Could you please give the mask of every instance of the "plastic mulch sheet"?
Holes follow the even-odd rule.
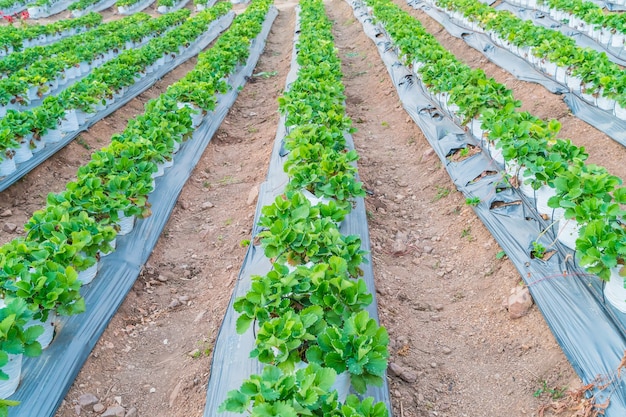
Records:
[[[232,417],[241,415],[234,413],[218,413],[217,408],[226,398],[227,392],[239,388],[242,382],[254,374],[260,374],[264,365],[256,359],[250,358],[250,351],[254,349],[255,339],[252,328],[242,335],[237,334],[235,325],[238,314],[233,309],[234,299],[244,295],[250,289],[251,275],[263,275],[271,270],[272,265],[260,246],[250,245],[245,257],[223,322],[219,331],[213,355],[210,378],[208,383],[206,407],[203,417]],[[284,115],[279,122],[266,180],[260,187],[252,234],[254,236],[261,231],[258,225],[261,208],[272,203],[277,196],[282,194],[288,178],[282,167],[286,159],[282,147],[283,140],[286,134]],[[364,199],[359,197],[352,211],[343,221],[340,228],[341,233],[345,235],[355,234],[360,236],[363,250],[370,251],[370,243]],[[378,322],[376,295],[371,259],[368,253],[368,263],[361,265],[368,290],[373,296],[373,302],[367,309],[370,316]],[[370,387],[364,396],[374,397],[376,401],[385,402],[390,416],[392,415],[387,379],[383,378],[384,382],[382,387]],[[297,76],[296,52],[292,52],[291,68],[286,80],[286,91]],[[346,135],[348,149],[354,148],[352,136]],[[296,25],[296,39],[299,32],[298,19]]]
[[[120,108],[153,85],[160,79],[175,68],[198,54],[212,42],[222,32],[229,27],[236,15],[232,11],[212,22],[207,31],[203,34],[181,54],[152,73],[147,75],[128,88],[125,94],[103,110],[98,112],[77,130],[64,136],[62,140],[56,143],[46,143],[44,149],[34,154],[32,158],[25,162],[17,164],[17,169],[11,174],[0,179],[0,192],[6,189],[29,172],[45,161],[52,155],[64,147],[82,132],[87,130],[97,122]]]
[[[411,0],[407,3],[414,8],[422,10],[439,23],[453,36],[463,39],[467,44],[480,52],[492,62],[509,72],[521,80],[540,84],[551,92],[564,95],[564,100],[574,115],[607,135],[620,144],[626,147],[626,121],[619,119],[612,114],[586,102],[576,95],[570,92],[568,88],[534,68],[530,63],[506,49],[494,44],[490,37],[484,33],[475,32],[456,23],[443,11],[420,0]],[[507,3],[501,3],[502,7]]]
[[[479,197],[481,201],[475,211],[514,264],[531,292],[533,298],[563,351],[585,384],[598,382],[597,377],[602,377],[598,385],[609,384],[605,390],[595,392],[598,405],[610,397],[610,403],[605,415],[609,417],[623,417],[626,413],[626,382],[616,372],[626,348],[625,316],[603,301],[601,281],[597,277],[587,274],[572,261],[573,252],[557,243],[557,251],[548,261],[530,258],[531,243],[550,225],[538,215],[531,200],[504,182],[501,174],[502,168],[483,152],[460,162],[452,162],[446,158],[454,150],[469,144],[478,145],[475,138],[458,126],[439,108],[414,74],[400,63],[384,28],[372,24],[372,18],[360,2],[353,4],[355,16],[362,22],[366,34],[376,45],[397,90],[404,108],[421,129],[446,168],[458,189],[468,197]],[[554,230],[550,230],[539,240],[547,247],[555,238]]]
[[[156,187],[149,197],[152,207],[152,216],[136,222],[134,229],[127,235],[118,237],[116,250],[101,260],[98,273],[94,281],[82,289],[86,304],[86,312],[76,316],[62,317],[55,339],[39,358],[24,358],[21,383],[17,391],[10,399],[21,401],[21,405],[10,408],[9,417],[53,417],[57,409],[88,356],[138,276],[143,265],[150,255],[168,219],[182,189],[209,142],[235,101],[240,89],[251,75],[261,54],[269,29],[267,24],[264,31],[252,41],[249,56],[245,66],[240,66],[228,80],[233,89],[220,97],[215,111],[208,114],[203,122],[195,131],[192,138],[183,143],[175,157],[173,166],[165,171],[165,175],[156,179]],[[268,13],[268,21],[272,21],[276,13],[275,8]]]

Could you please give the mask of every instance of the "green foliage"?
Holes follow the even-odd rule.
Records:
[[[380,386],[387,366],[389,336],[385,328],[378,325],[375,320],[370,318],[368,312],[364,310],[353,314],[344,322],[342,327],[329,326],[317,337],[318,344],[310,347],[307,353],[307,358],[310,362],[322,364],[333,369],[338,373],[349,371],[352,385],[358,393],[364,393],[368,385]]]
[[[336,377],[335,371],[315,364],[309,364],[306,368],[300,369],[294,373],[283,373],[279,368],[272,366],[265,366],[261,375],[253,375],[243,383],[240,389],[229,392],[226,400],[219,406],[218,411],[223,412],[227,411],[240,413],[249,412],[251,417],[268,417],[272,416],[291,417],[296,417],[305,415],[322,417],[331,416],[338,406],[336,392],[330,389]]]

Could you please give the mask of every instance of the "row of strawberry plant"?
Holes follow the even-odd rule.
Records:
[[[434,0],[436,5],[448,11],[455,20],[459,21],[475,30],[485,30],[495,42],[528,61],[548,76],[567,86],[586,101],[604,110],[611,112],[618,118],[626,120],[626,78],[620,66],[610,61],[605,53],[600,53],[588,48],[578,47],[573,39],[555,30],[536,26],[532,22],[520,19],[508,11],[499,11],[476,0]]]
[[[42,332],[42,326],[37,325],[28,330],[27,319],[35,319],[36,324],[49,318],[53,311],[63,314],[75,314],[84,311],[84,302],[78,290],[97,274],[98,259],[114,250],[117,236],[130,232],[135,217],[148,217],[151,213],[148,198],[155,186],[154,178],[163,173],[163,168],[171,165],[178,146],[192,135],[195,128],[203,120],[195,117],[198,110],[203,116],[213,109],[216,101],[193,102],[190,96],[181,94],[194,89],[200,84],[217,95],[216,86],[221,85],[247,58],[251,39],[257,34],[268,8],[269,2],[257,0],[241,15],[236,18],[235,23],[210,49],[199,56],[196,67],[159,97],[148,102],[143,114],[129,121],[123,133],[114,135],[110,145],[94,153],[90,162],[78,169],[77,180],[68,183],[64,191],[48,195],[46,207],[34,213],[25,226],[27,233],[26,238],[18,238],[0,247],[0,286],[6,307],[0,308],[0,320],[10,316],[10,322],[0,321],[0,380],[7,379],[6,370],[10,355],[38,355],[41,351],[41,345],[37,338]],[[5,398],[7,385],[16,387],[19,377],[0,383],[0,392]],[[12,401],[0,400],[0,415],[6,415],[7,406],[16,405]],[[219,8],[229,8],[228,3]]]
[[[131,14],[144,9],[154,2],[154,0],[117,0],[116,5],[120,14]]]
[[[419,22],[387,0],[367,0],[367,4],[373,7],[375,16],[384,26],[403,56],[404,63],[412,67],[416,75],[445,109],[462,125],[466,126],[496,160],[505,165],[513,184],[528,196],[534,198],[538,212],[559,221],[559,237],[563,243],[576,250],[576,256],[580,265],[604,280],[616,282],[623,290],[624,280],[618,276],[624,263],[626,231],[620,226],[624,212],[619,205],[626,203],[626,188],[620,187],[622,181],[599,166],[585,163],[587,155],[584,149],[574,146],[569,140],[556,138],[561,126],[556,120],[545,121],[525,112],[518,111],[520,104],[504,86],[486,77],[482,70],[473,70],[462,63],[440,45],[423,27]]]
[[[538,9],[547,13],[557,21],[566,21],[568,26],[579,30],[585,33],[593,39],[606,46],[623,48],[626,34],[626,15],[618,12],[605,12],[602,7],[592,2],[583,0],[509,0],[514,4],[534,9]]]
[[[128,88],[144,77],[170,62],[192,42],[205,32],[215,19],[226,14],[231,5],[224,3],[200,13],[160,37],[152,39],[143,48],[126,50],[118,57],[95,69],[87,77],[63,91],[58,97],[47,97],[41,105],[31,110],[19,112],[10,109],[4,118],[0,120],[0,146],[2,157],[0,164],[0,175],[4,176],[9,175],[17,169],[16,164],[25,162],[32,158],[34,152],[42,151],[47,144],[54,145],[63,139],[63,135],[72,134],[93,117],[97,111],[103,110],[117,100],[123,98]],[[188,15],[188,11],[181,11],[183,15]]]
[[[0,16],[12,16],[26,9],[27,0],[0,0]]]
[[[189,0],[157,0],[157,11],[160,13],[168,13],[179,8],[184,7]]]
[[[33,46],[20,51],[13,52],[2,60],[0,60],[0,76],[3,78],[7,77],[40,61],[56,56],[61,57],[68,53],[72,53],[73,49],[83,44],[89,44],[99,39],[107,37],[113,34],[127,26],[135,27],[149,20],[151,16],[144,14],[136,14],[138,15],[115,21],[103,24],[94,29],[84,33],[79,33],[71,37],[47,46]],[[0,103],[5,104],[1,100]]]
[[[103,10],[109,7],[115,3],[115,0],[79,0],[69,5],[68,8],[71,12],[72,17],[79,17],[83,16],[90,11],[94,11],[92,12]]]
[[[87,31],[99,25],[102,21],[102,15],[95,13],[90,13],[78,19],[66,19],[43,25],[41,24],[27,24],[17,27],[12,25],[0,26],[0,45],[4,50],[4,55],[32,46],[41,45],[57,41],[76,34]]]
[[[335,50],[330,24],[321,0],[302,0],[299,16],[300,27],[297,44],[298,77],[280,100],[280,110],[289,129],[284,145],[289,152],[283,168],[290,178],[283,194],[261,209],[258,225],[262,230],[257,236],[266,256],[273,262],[272,270],[263,276],[252,276],[252,287],[246,295],[235,300],[234,309],[241,314],[237,320],[237,333],[245,333],[253,323],[257,326],[255,347],[250,355],[266,365],[260,375],[253,375],[237,390],[230,391],[218,410],[257,415],[388,416],[385,403],[374,404],[373,397],[361,401],[355,396],[346,397],[350,383],[358,393],[364,394],[368,385],[380,386],[387,366],[387,332],[364,310],[374,299],[367,289],[360,266],[365,259],[359,235],[341,235],[338,227],[352,208],[354,198],[364,196],[362,185],[356,178],[356,152],[347,150],[344,134],[351,132],[351,122],[345,113],[345,100],[340,61]],[[340,379],[344,386],[337,386]]]
[[[0,95],[7,102],[4,108],[8,111],[8,103],[16,102],[25,105],[54,93],[59,87],[59,78],[66,82],[71,78],[85,74],[118,55],[121,50],[136,46],[135,42],[141,44],[184,22],[190,14],[190,10],[181,10],[175,13],[149,20],[139,25],[123,25],[114,32],[103,38],[96,38],[60,55],[51,56],[34,63],[25,69],[21,69],[0,80]],[[69,38],[70,43],[75,39]],[[74,74],[67,73],[74,70]],[[76,74],[77,69],[81,74]]]
[[[27,7],[27,9],[32,19],[36,19],[40,18],[47,17],[60,12],[66,9],[74,0],[31,0]]]

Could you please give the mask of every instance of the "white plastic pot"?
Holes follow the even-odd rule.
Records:
[[[30,138],[24,138],[20,143],[19,147],[15,149],[15,154],[13,158],[16,163],[22,163],[27,161],[33,157],[32,152],[30,148]]]
[[[13,158],[9,158],[3,155],[4,159],[0,162],[0,177],[4,177],[9,175],[16,171],[16,167],[15,162]]]
[[[347,371],[345,371],[339,374],[338,373],[333,385],[331,386],[330,390],[337,390],[338,395],[337,397],[337,401],[344,404],[349,393],[351,385],[350,377],[350,373]]]
[[[473,136],[481,142],[482,142],[485,131],[482,127],[482,122],[478,119],[474,118],[471,122],[470,129]]]
[[[109,246],[110,245],[112,249],[111,252],[107,253],[99,252],[101,258],[107,256],[115,251],[116,247],[116,243],[117,241],[115,237],[113,240],[109,242]]]
[[[580,77],[576,76],[568,76],[567,81],[567,86],[572,92],[580,91],[582,80]]]
[[[503,156],[503,151],[501,148],[497,148],[495,143],[491,142],[489,142],[488,149],[488,151],[492,159],[497,163],[502,166],[505,164],[505,160]]]
[[[554,77],[556,73],[557,69],[557,65],[558,64],[547,61],[543,63],[543,72],[552,77]]]
[[[63,136],[61,130],[59,129],[51,129],[46,132],[42,137],[42,142],[49,143],[54,144],[52,143],[57,143],[61,140]]]
[[[611,38],[610,45],[612,47],[623,47],[625,38],[623,33],[614,33]]]
[[[614,115],[618,118],[626,121],[626,108],[622,107],[619,103],[616,103],[614,109]]]
[[[43,139],[43,138],[38,139],[34,139],[33,137],[32,142],[35,146],[31,151],[33,154],[37,153],[41,151],[45,148],[45,142]]]
[[[607,98],[603,96],[599,95],[596,98],[596,103],[597,107],[603,110],[607,111],[611,111],[614,109],[615,105],[616,104],[614,99]]]
[[[556,195],[556,191],[552,188],[547,185],[544,185],[535,191],[535,200],[536,208],[539,214],[551,216],[554,209],[548,206],[548,201],[551,197]]]
[[[98,268],[98,262],[96,261],[92,266],[84,270],[80,271],[78,271],[78,275],[77,279],[81,282],[81,285],[86,285],[93,281],[97,274]]]
[[[604,288],[604,294],[608,302],[614,307],[622,313],[626,313],[626,288],[624,288],[624,278],[619,275],[619,270],[621,269],[621,265],[618,267],[611,269],[611,274],[610,279]]]
[[[39,98],[38,93],[39,87],[37,86],[33,86],[29,88],[27,93],[27,97],[29,101],[35,100]]]
[[[8,363],[2,367],[2,371],[9,376],[8,380],[0,381],[0,398],[7,398],[12,395],[16,391],[20,381],[23,354],[16,355],[10,354],[8,356]]]
[[[563,84],[564,86],[567,82],[567,73],[565,68],[563,67],[557,67],[554,75],[557,82]]]
[[[557,236],[558,240],[567,247],[573,250],[577,249],[576,248],[576,240],[579,236],[579,231],[582,226],[574,219],[565,219],[563,216],[559,221],[558,235]]]
[[[35,325],[40,325],[43,327],[44,331],[37,339],[43,349],[47,348],[50,344],[53,338],[55,330],[55,324],[57,320],[57,313],[53,310],[49,311],[47,320],[44,322],[37,320],[31,320],[23,327],[26,329]]]
[[[120,228],[116,235],[125,235],[131,232],[134,226],[135,216],[125,216],[122,210],[118,210],[118,217],[119,219],[118,224]]]

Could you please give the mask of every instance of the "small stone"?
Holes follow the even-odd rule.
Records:
[[[444,305],[442,304],[436,304],[434,307],[436,311],[442,311],[444,309]]]
[[[194,358],[199,356],[200,352],[200,350],[196,348],[197,349],[191,350],[193,351],[188,352],[188,356],[192,357]]]
[[[381,186],[383,184],[380,180],[376,180],[375,184],[378,186]]]
[[[437,363],[434,362],[430,364],[431,368],[435,368],[437,367]]]
[[[0,213],[0,217],[8,217],[12,216],[13,213],[12,212],[10,209],[7,209]]]
[[[118,405],[108,407],[104,413],[103,412],[102,417],[124,417],[125,415],[125,410],[122,406]]]
[[[190,204],[186,201],[185,200],[181,200],[179,201],[180,207],[184,210],[188,210],[190,208]]]
[[[172,299],[172,300],[168,306],[169,309],[172,309],[181,306],[182,304],[179,299]]]
[[[75,405],[74,408],[75,412],[77,416],[80,416],[81,412],[81,407],[79,405]]]
[[[120,396],[115,396],[114,399],[117,404],[121,405],[122,401],[122,397]]]
[[[201,208],[204,210],[209,208],[213,208],[214,206],[213,202],[207,201],[203,203],[202,202]]]
[[[395,240],[392,245],[392,253],[395,255],[400,255],[405,253],[407,249],[407,246],[403,241],[399,240]]]
[[[424,246],[423,248],[423,252],[428,254],[432,253],[434,249],[432,248],[434,247],[428,246]]]
[[[2,230],[8,233],[14,233],[17,229],[17,225],[13,223],[12,223],[9,222],[5,223]]]
[[[93,406],[93,411],[98,414],[102,413],[105,409],[105,407],[103,404],[99,403],[98,403],[94,405]]]
[[[152,387],[151,387],[149,391],[150,393],[154,393],[156,392],[156,388]]]
[[[133,407],[129,408],[131,409],[128,409],[125,415],[125,417],[137,417],[137,408]]]
[[[160,274],[159,276],[158,274],[157,280],[161,282],[166,282],[168,281],[168,277],[164,275]]]
[[[440,321],[441,319],[442,318],[438,315],[431,315],[430,319],[432,320],[430,321]]]
[[[87,411],[91,411],[93,410],[93,406],[99,402],[99,400],[94,394],[90,393],[86,393],[81,395],[78,399],[78,405],[83,409]]]
[[[447,347],[443,347],[442,349],[442,353],[445,353],[443,354],[448,355],[452,353],[452,350],[451,349]]]
[[[509,317],[512,319],[516,319],[522,317],[527,314],[531,307],[532,307],[533,301],[529,291],[527,287],[522,287],[518,286],[513,289],[511,294],[508,298],[508,303]]]
[[[254,186],[253,186],[249,192],[247,198],[246,203],[248,206],[253,205],[256,200],[259,193],[259,188],[258,184]]]
[[[190,297],[186,295],[182,295],[177,298],[182,302],[185,303],[188,301],[189,301]]]
[[[415,372],[409,369],[404,368],[394,362],[390,363],[388,368],[390,373],[391,374],[396,376],[409,383],[413,383],[417,381],[418,376]]]
[[[434,154],[435,153],[433,148],[430,148],[423,152],[422,158],[423,160],[427,160],[431,158]]]

